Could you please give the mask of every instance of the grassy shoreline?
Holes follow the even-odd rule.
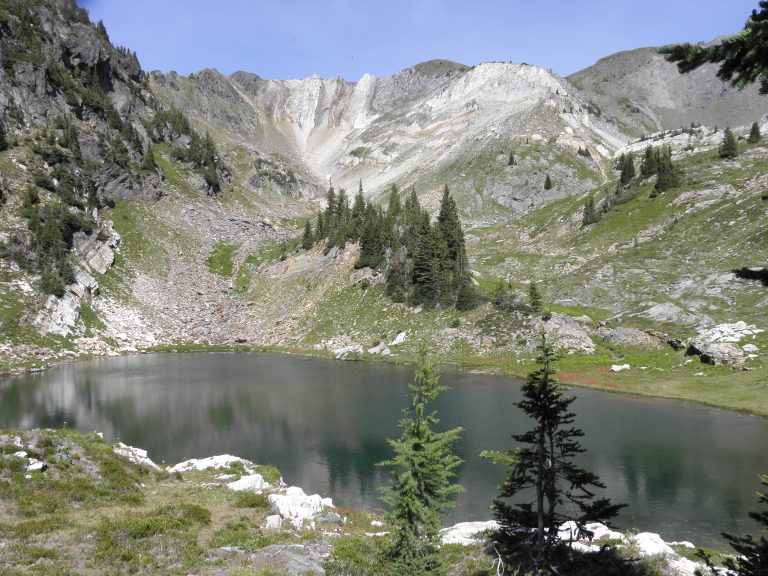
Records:
[[[278,511],[268,495],[281,492],[281,473],[272,466],[244,461],[234,457],[214,468],[188,468],[180,472],[136,459],[136,451],[103,439],[101,435],[62,428],[25,430],[0,429],[0,508],[5,512],[0,527],[0,574],[183,574],[270,576],[287,573],[291,546],[309,550],[301,563],[312,573],[328,560],[326,554],[335,548],[337,562],[374,561],[377,542],[372,533],[387,532],[386,518],[381,511],[334,507],[297,527],[285,519],[270,525]],[[492,563],[495,556],[488,551],[486,535],[472,545],[444,544],[440,550],[450,568],[448,576],[495,573]],[[605,537],[597,542],[626,548],[626,556],[649,567],[647,573],[666,573],[672,562],[692,554],[692,549],[673,545],[674,554],[640,553],[631,532],[623,533],[622,542]],[[254,473],[260,474],[270,485],[258,491],[231,489],[228,484]],[[35,462],[45,463],[45,467],[26,470]],[[720,551],[710,550],[720,559]]]
[[[658,359],[658,355],[628,354],[619,360],[599,355],[565,355],[559,362],[559,379],[565,385],[633,396],[689,401],[712,407],[740,412],[768,418],[768,369],[762,365],[754,369],[738,371],[720,366],[711,366],[694,361],[686,363],[682,354],[669,351],[661,367],[649,361]],[[188,343],[178,343],[142,349],[134,353],[217,353],[271,353],[331,359],[333,355],[331,351],[277,346],[257,346],[245,344],[225,344],[215,345]],[[456,369],[523,379],[535,366],[534,357],[514,360],[503,356],[438,356],[439,365]],[[100,357],[91,354],[58,358],[54,362],[22,363],[0,373],[0,378],[43,371],[69,362],[90,360]],[[413,365],[418,359],[410,355],[382,356],[365,354],[346,357],[347,361],[371,361],[399,365]],[[610,371],[611,364],[629,362],[633,367],[630,371],[614,373]],[[644,360],[648,366],[642,366]]]

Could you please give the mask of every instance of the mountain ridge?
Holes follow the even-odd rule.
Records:
[[[537,330],[543,328],[573,355],[567,367],[596,366],[606,370],[615,359],[662,369],[661,376],[638,372],[606,382],[617,387],[642,382],[645,393],[712,398],[695,387],[697,371],[666,343],[695,341],[699,332],[745,320],[759,328],[767,324],[764,288],[731,272],[755,264],[743,255],[767,253],[763,195],[766,145],[744,142],[749,126],[735,128],[741,154],[734,160],[721,160],[715,151],[723,134],[710,126],[666,130],[635,140],[611,120],[610,110],[567,80],[536,66],[498,62],[469,67],[443,61],[425,62],[383,78],[270,81],[244,71],[227,77],[210,68],[191,75],[144,73],[129,50],[108,46],[107,35],[65,0],[42,3],[17,0],[16,12],[5,14],[0,88],[9,148],[0,152],[3,176],[0,215],[0,289],[7,303],[1,310],[0,363],[18,368],[70,357],[172,347],[243,346],[345,356],[378,357],[381,342],[400,342],[390,350],[397,359],[413,359],[419,343],[428,343],[439,357],[517,374],[527,364]],[[382,201],[392,185],[415,189],[422,204],[433,216],[446,183],[460,205],[472,278],[486,300],[473,311],[413,308],[385,296],[386,269],[355,268],[359,247],[298,249],[302,229],[324,206],[328,185],[355,192],[360,181],[369,200]],[[678,188],[656,195],[653,178],[637,177],[617,196],[616,154],[631,153],[668,144],[681,173]],[[45,261],[39,261],[33,216],[42,213],[82,226],[56,255],[64,286],[44,287]],[[737,347],[728,350],[733,363],[755,369],[733,377],[744,394],[736,400],[716,392],[713,403],[765,413],[764,400],[749,386],[765,374],[761,356]],[[525,305],[529,282],[537,280],[550,313],[537,317]],[[45,24],[50,31],[36,48],[25,30]],[[597,223],[585,223],[584,206],[591,197],[601,213]],[[733,376],[714,367],[707,374],[720,383]],[[673,65],[665,64],[659,83],[678,76]],[[764,99],[743,112],[759,120]],[[126,61],[136,77],[116,64]],[[618,106],[617,95],[602,95]],[[768,346],[760,335],[754,346]]]

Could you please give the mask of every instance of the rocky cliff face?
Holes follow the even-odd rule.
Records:
[[[592,66],[567,77],[605,117],[629,135],[636,136],[698,124],[713,126],[738,126],[750,123],[768,111],[768,99],[760,95],[756,86],[749,86],[740,91],[717,78],[718,64],[707,64],[688,74],[680,75],[675,64],[668,63],[656,48],[641,48],[615,54],[601,59]]]
[[[357,83],[316,77],[286,81],[266,80],[242,71],[226,78],[210,69],[190,76],[151,74],[151,87],[162,98],[185,110],[197,121],[234,142],[249,144],[263,155],[278,154],[320,186],[326,186],[329,180],[341,187],[355,190],[360,179],[369,195],[380,193],[392,184],[417,186],[419,192],[428,195],[449,181],[468,207],[483,207],[483,200],[521,209],[535,203],[584,190],[601,182],[608,157],[628,139],[611,125],[590,114],[587,101],[566,80],[535,66],[488,62],[471,68],[447,61],[426,62],[382,79],[366,75]],[[543,190],[545,171],[551,171],[556,185],[549,191]],[[590,149],[591,157],[577,155],[578,148]],[[509,166],[509,153],[516,156],[515,166]]]
[[[268,80],[242,71],[227,78],[209,69],[186,78],[175,75],[151,74],[151,86],[160,97],[188,111],[195,120],[235,142],[243,143],[264,155],[279,155],[309,186],[315,196],[331,183],[354,191],[361,179],[367,194],[374,197],[393,184],[413,186],[429,201],[444,182],[450,184],[466,211],[485,219],[499,206],[511,207],[518,213],[543,202],[588,190],[612,177],[611,156],[634,136],[697,123],[742,126],[766,112],[766,100],[752,87],[739,92],[716,78],[711,65],[683,77],[651,47],[613,55],[566,79],[535,66],[490,62],[471,67],[445,61],[426,62],[381,79],[366,75],[355,83],[339,79]],[[550,173],[555,187],[547,191],[542,188],[546,173]],[[509,166],[509,153],[515,156],[515,165]],[[578,149],[589,150],[589,155],[577,155]]]

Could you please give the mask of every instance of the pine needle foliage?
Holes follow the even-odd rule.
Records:
[[[734,135],[730,128],[727,126],[723,134],[723,139],[718,149],[719,158],[730,159],[735,158],[738,154],[738,146]]]
[[[391,186],[385,207],[365,201],[361,181],[351,209],[345,190],[330,188],[327,194],[327,209],[318,215],[313,243],[325,240],[327,253],[335,246],[342,248],[349,242],[360,242],[360,252],[355,268],[369,267],[382,270],[386,275],[388,296],[394,301],[426,306],[454,306],[462,311],[477,307],[480,298],[470,276],[466,250],[465,236],[457,205],[448,187],[444,188],[436,221],[432,223],[429,213],[420,205],[414,189],[403,195],[396,185]]]
[[[768,94],[768,0],[760,0],[759,5],[760,10],[753,10],[742,31],[734,35],[727,37],[717,44],[708,46],[694,45],[688,43],[661,48],[660,53],[665,54],[668,61],[678,63],[678,68],[681,73],[688,73],[707,63],[721,63],[717,74],[719,78],[739,88],[759,81],[761,94]]]
[[[412,405],[402,411],[404,418],[400,421],[401,437],[388,441],[394,452],[393,458],[379,464],[391,470],[389,485],[383,489],[383,501],[389,506],[388,521],[391,529],[385,555],[392,574],[418,576],[444,573],[446,568],[441,562],[439,554],[439,536],[443,514],[453,506],[453,496],[463,489],[454,482],[455,470],[463,461],[452,452],[461,432],[460,427],[441,432],[434,430],[439,421],[436,412],[430,410],[429,406],[445,388],[439,385],[439,373],[436,364],[423,350],[414,381],[409,387]]]
[[[521,434],[512,435],[513,440],[521,446],[515,451],[501,452],[485,452],[481,455],[507,467],[509,473],[500,486],[500,494],[493,504],[495,515],[501,526],[496,538],[509,558],[530,564],[536,573],[550,573],[551,563],[562,551],[564,544],[558,537],[558,527],[566,521],[574,521],[578,537],[591,535],[586,527],[587,523],[607,520],[615,516],[622,506],[611,503],[607,498],[595,498],[595,490],[606,487],[595,474],[579,467],[574,461],[577,455],[585,451],[579,442],[584,432],[575,426],[575,415],[570,408],[575,398],[566,395],[554,376],[556,355],[543,332],[540,338],[537,360],[538,369],[531,373],[522,388],[523,398],[517,405],[533,422],[533,428]]]

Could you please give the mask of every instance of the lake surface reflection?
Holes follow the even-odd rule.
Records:
[[[69,364],[41,373],[0,380],[0,427],[32,428],[68,425],[83,431],[102,431],[106,437],[147,449],[154,460],[172,463],[226,452],[279,467],[288,483],[331,497],[338,504],[350,507],[379,508],[377,488],[386,481],[386,473],[374,465],[392,455],[385,438],[399,435],[397,426],[414,368],[373,363],[347,362],[269,354],[145,354]],[[620,527],[659,532],[666,540],[689,539],[700,545],[723,546],[719,533],[724,530],[737,533],[754,528],[746,514],[756,507],[757,474],[768,473],[768,420],[678,401],[634,398],[575,388],[577,424],[585,431],[583,463],[608,485],[605,495],[630,505],[615,523]],[[458,473],[464,487],[451,521],[486,519],[503,470],[478,457],[481,450],[510,448],[510,434],[524,431],[529,425],[514,404],[520,398],[519,381],[510,378],[445,370],[441,382],[451,388],[435,403],[444,427],[463,426],[464,430],[458,452],[466,461]]]

